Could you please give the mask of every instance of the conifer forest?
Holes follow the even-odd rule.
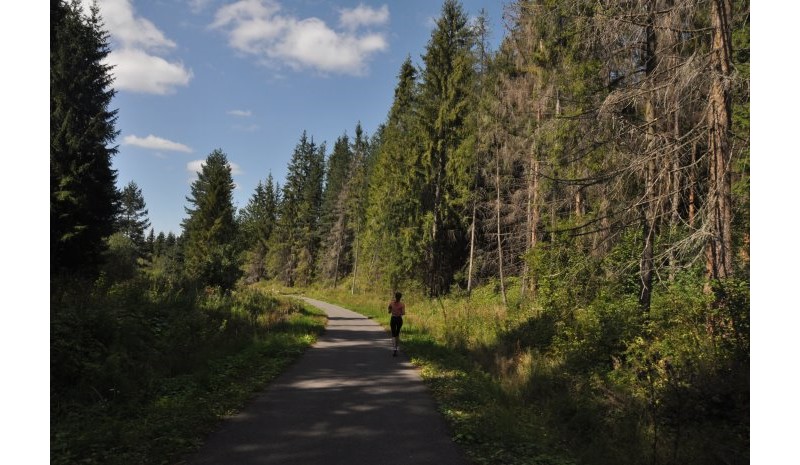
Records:
[[[243,399],[274,376],[322,330],[324,318],[285,296],[296,292],[385,313],[385,301],[399,288],[409,301],[410,351],[417,358],[457,441],[476,464],[745,464],[750,462],[750,373],[749,0],[512,0],[505,5],[503,42],[489,48],[487,15],[445,0],[424,50],[413,50],[397,72],[393,102],[382,125],[369,134],[357,121],[342,123],[342,135],[331,144],[316,141],[312,133],[298,133],[285,180],[266,173],[243,209],[234,208],[232,170],[224,147],[212,151],[188,191],[180,235],[153,230],[139,185],[118,186],[112,163],[116,138],[113,78],[103,59],[111,49],[97,9],[89,16],[71,1],[50,0],[50,370],[52,463],[175,463],[227,411],[234,392]]]

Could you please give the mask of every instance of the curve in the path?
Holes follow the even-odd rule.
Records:
[[[409,464],[459,465],[468,463],[462,453],[452,441],[448,429],[417,372],[405,357],[392,357],[390,336],[377,323],[355,312],[317,300],[304,298],[309,303],[325,311],[329,320],[325,332],[305,354],[241,412],[227,420],[186,463],[193,465],[224,464],[380,465]]]

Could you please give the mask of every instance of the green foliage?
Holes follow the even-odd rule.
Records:
[[[475,101],[473,94],[475,78],[473,48],[475,40],[472,28],[468,24],[468,19],[460,3],[455,0],[446,0],[423,56],[425,67],[421,73],[419,105],[417,111],[422,149],[417,168],[419,177],[421,209],[420,219],[428,217],[429,221],[422,220],[423,229],[420,247],[425,253],[425,281],[431,295],[441,295],[449,290],[456,272],[466,261],[466,227],[474,176],[473,123],[472,113]]]
[[[277,187],[270,173],[266,181],[266,184],[259,182],[253,195],[245,208],[240,211],[238,221],[242,245],[246,252],[245,262],[247,265],[246,278],[248,282],[254,282],[267,277],[265,262],[265,258],[268,252],[269,242],[277,220],[278,206],[280,201]]]
[[[317,145],[303,132],[300,140],[296,146],[289,164],[286,182],[283,186],[280,204],[278,208],[278,219],[270,243],[267,264],[270,274],[292,287],[295,283],[309,284],[314,276],[314,267],[320,242],[319,233],[320,210],[323,193],[325,145]]]
[[[130,239],[136,247],[140,258],[146,255],[146,246],[145,231],[150,227],[150,223],[147,217],[148,212],[141,189],[138,186],[133,180],[122,189],[120,198],[121,208],[116,220],[116,230]]]
[[[423,374],[458,440],[476,464],[573,463],[600,464],[625,463],[746,463],[749,449],[749,291],[746,281],[718,282],[712,294],[704,292],[702,273],[687,272],[676,275],[675,280],[656,289],[649,314],[642,313],[636,294],[627,292],[625,286],[602,285],[594,294],[568,290],[574,277],[560,273],[540,276],[539,295],[532,301],[522,298],[517,279],[508,280],[508,309],[502,308],[497,282],[475,289],[471,294],[427,300],[418,291],[404,293],[408,312],[401,344]],[[351,295],[347,292],[322,289],[313,292],[320,298],[348,306],[388,326],[383,299],[375,294]],[[543,249],[533,260],[538,270],[574,267],[575,257],[556,258]]]
[[[186,241],[184,247],[186,274],[201,285],[218,286],[226,290],[231,289],[241,273],[238,262],[237,227],[234,221],[234,210],[232,199],[234,185],[231,174],[231,168],[224,153],[217,148],[208,156],[191,188],[191,194],[186,198],[190,205],[186,210],[188,217],[183,221],[183,235]]]
[[[186,277],[184,270],[182,246],[183,240],[179,241],[172,232],[166,235],[162,231],[153,241],[153,250],[152,257],[148,266],[143,270],[145,274],[149,276],[154,283],[159,283],[158,287],[177,289],[188,284],[184,282]]]
[[[375,273],[387,286],[396,287],[402,282],[416,276],[416,270],[421,269],[422,257],[419,243],[422,233],[419,218],[421,211],[421,201],[419,197],[420,179],[417,171],[415,154],[421,152],[415,113],[417,95],[416,84],[417,73],[409,58],[404,61],[398,76],[399,81],[395,90],[395,99],[389,114],[389,119],[382,135],[381,144],[377,151],[374,168],[370,180],[366,212],[366,221],[364,235],[364,249],[374,251],[377,257]]]
[[[68,266],[102,269],[99,281],[60,277],[51,288],[51,378],[55,462],[152,463],[196,442],[197,435],[243,391],[237,379],[268,379],[278,368],[282,346],[294,354],[313,324],[300,308],[253,289],[233,289],[244,257],[250,282],[271,277],[283,292],[299,292],[298,286],[336,285],[350,274],[351,286],[313,291],[389,324],[384,303],[395,289],[404,289],[408,315],[401,344],[421,369],[454,433],[476,464],[746,463],[749,451],[749,1],[734,1],[731,151],[735,279],[709,281],[704,275],[702,249],[708,244],[705,111],[708,89],[698,80],[708,69],[697,57],[708,53],[708,3],[687,3],[679,16],[670,8],[643,11],[637,2],[512,2],[509,33],[496,55],[487,54],[481,21],[473,28],[458,1],[445,1],[418,70],[408,58],[401,66],[392,109],[371,142],[358,124],[353,138],[340,136],[326,165],[325,148],[303,133],[292,156],[285,185],[261,184],[234,223],[230,168],[222,151],[213,151],[193,187],[182,236],[150,233],[151,259],[143,274],[135,267],[141,222],[131,232],[109,236],[107,219],[82,217],[97,197],[102,216],[112,210],[113,172],[106,170],[115,113],[108,111],[108,69],[97,65],[108,49],[96,15],[87,19],[62,2],[52,3],[51,42],[51,208],[53,272]],[[145,208],[140,191],[129,184],[129,219]],[[664,70],[653,74],[654,50],[630,52],[629,46],[642,42],[657,49]],[[95,78],[91,102],[74,97],[88,77]],[[668,36],[678,18],[697,32]],[[78,130],[88,113],[103,124]],[[92,136],[89,146],[80,145],[76,134],[83,130]],[[463,282],[476,276],[481,285],[464,292]],[[64,57],[89,55],[78,67]],[[474,272],[465,266],[468,252],[474,252]],[[474,251],[467,231],[475,226]]]
[[[106,246],[105,239],[113,233],[113,222],[118,209],[119,195],[115,187],[116,171],[111,168],[111,159],[117,149],[110,145],[118,133],[115,128],[116,110],[108,109],[113,96],[111,66],[104,61],[110,52],[107,33],[103,29],[96,6],[92,8],[90,16],[84,16],[79,2],[51,1],[50,20],[50,230],[51,274],[83,274],[89,277],[97,276]]]
[[[225,416],[240,408],[246,400],[278,374],[311,343],[325,325],[319,313],[253,288],[245,288],[228,295],[215,292],[193,295],[180,291],[155,291],[149,281],[135,280],[109,286],[103,280],[87,287],[93,290],[89,296],[74,291],[75,282],[58,282],[51,308],[51,459],[52,463],[122,464],[137,463],[172,463],[199,445],[204,437]]]
[[[108,238],[108,248],[106,252],[106,259],[102,268],[103,274],[106,277],[112,282],[118,282],[134,278],[138,272],[138,260],[141,250],[133,240],[128,236],[119,232],[112,235]]]
[[[349,138],[346,133],[336,140],[333,151],[327,161],[325,172],[325,184],[319,225],[321,241],[321,248],[318,264],[319,278],[330,282],[336,285],[342,276],[351,271],[353,266],[353,257],[352,250],[354,239],[352,232],[352,219],[348,214],[347,206],[351,191],[349,184],[354,155],[352,149]]]

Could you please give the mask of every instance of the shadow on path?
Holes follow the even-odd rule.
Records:
[[[360,465],[427,464],[446,465],[467,464],[466,459],[450,438],[450,433],[417,372],[404,356],[392,357],[390,336],[375,322],[350,310],[308,298],[303,300],[325,311],[329,320],[324,334],[304,355],[240,413],[226,420],[220,429],[211,435],[204,446],[184,463],[192,465],[219,464],[325,464]]]

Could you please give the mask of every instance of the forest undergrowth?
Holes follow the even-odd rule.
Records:
[[[222,418],[235,412],[314,342],[324,327],[325,317],[320,311],[255,288],[245,288],[226,294],[212,288],[194,294],[160,286],[146,277],[112,285],[97,282],[87,297],[84,288],[69,282],[70,291],[54,288],[51,310],[51,404],[50,451],[52,464],[169,464],[195,449]]]
[[[744,464],[749,462],[749,290],[744,283],[726,282],[722,300],[705,291],[701,282],[685,276],[655,295],[650,313],[643,316],[635,298],[613,298],[602,294],[582,308],[559,305],[542,290],[536,302],[522,298],[518,281],[510,280],[507,309],[502,304],[497,283],[486,284],[470,294],[455,292],[446,298],[431,299],[413,292],[406,295],[407,315],[400,346],[420,369],[455,437],[476,464],[700,464],[717,463]],[[352,293],[350,287],[306,289],[307,294],[366,314],[388,328],[388,314],[384,309],[392,293]]]

